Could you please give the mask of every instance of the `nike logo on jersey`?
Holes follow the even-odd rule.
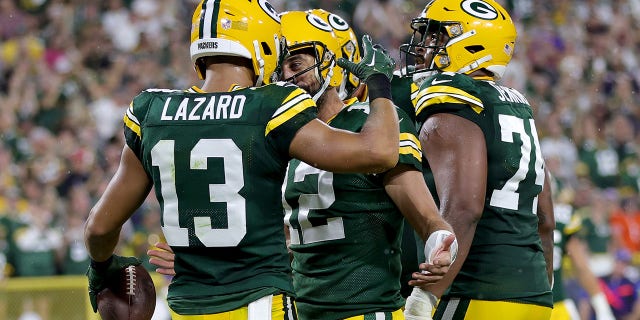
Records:
[[[451,82],[453,80],[441,80],[435,79],[430,83],[433,85],[435,85],[443,83]]]

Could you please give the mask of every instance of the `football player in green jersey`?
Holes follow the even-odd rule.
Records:
[[[426,177],[443,216],[453,227],[459,241],[459,256],[443,280],[431,285],[423,285],[421,274],[416,273],[412,284],[417,285],[407,300],[405,315],[408,319],[450,319],[549,319],[553,303],[551,288],[552,276],[554,215],[547,172],[540,150],[532,108],[520,92],[495,83],[503,74],[515,50],[516,29],[507,11],[493,0],[435,0],[429,2],[421,14],[410,23],[415,35],[408,46],[410,54],[423,57],[425,70],[437,72],[424,81],[416,98],[416,120],[425,157],[424,168]],[[437,297],[441,297],[436,310],[431,314]]]
[[[397,113],[390,99],[390,79],[395,63],[380,48],[371,48],[360,64],[344,63],[345,67],[369,85],[370,113],[361,131],[357,133],[334,129],[317,119],[316,104],[305,91],[291,84],[271,83],[283,51],[279,15],[267,1],[202,0],[193,14],[191,40],[191,57],[198,75],[204,80],[203,86],[187,90],[147,89],[134,98],[124,117],[125,144],[118,170],[100,199],[92,209],[85,227],[85,241],[92,260],[88,272],[90,299],[95,312],[97,294],[127,266],[141,263],[136,258],[113,255],[122,226],[153,189],[162,209],[162,228],[167,242],[175,253],[175,274],[169,287],[168,300],[173,319],[293,319],[297,316],[291,300],[293,294],[289,260],[282,227],[281,189],[289,159],[296,158],[333,172],[384,172],[397,164],[399,132]]]
[[[440,245],[431,243],[443,235],[448,236],[445,250],[451,242],[452,252],[443,252],[444,260],[433,264],[442,264],[442,270],[430,267],[432,279],[440,279],[457,247],[448,225],[439,215],[421,174],[421,152],[413,123],[403,111],[398,110],[400,121],[399,164],[393,169],[380,175],[344,174],[321,170],[303,161],[295,159],[290,161],[283,194],[283,201],[286,213],[285,222],[290,230],[294,287],[298,297],[297,304],[300,319],[401,319],[404,300],[400,294],[400,240],[404,214],[424,239],[429,238],[427,251]],[[288,81],[292,81],[318,98],[318,117],[333,127],[354,132],[360,131],[370,107],[368,103],[353,101],[346,105],[341,99],[338,89],[345,80],[341,69],[333,65],[327,54],[340,51],[340,43],[334,37],[330,24],[311,12],[288,12],[281,15],[283,36],[287,39],[290,56],[283,62],[283,74]],[[366,56],[369,40],[365,38],[363,42]]]
[[[614,320],[615,317],[605,295],[600,288],[598,279],[590,268],[588,247],[579,234],[583,226],[581,217],[574,212],[573,206],[568,203],[572,197],[570,191],[560,191],[557,181],[551,173],[550,178],[553,187],[555,224],[554,237],[554,262],[553,267],[554,271],[553,296],[554,306],[550,320],[577,320],[581,318],[578,309],[573,300],[568,297],[565,292],[563,274],[563,258],[567,257],[571,263],[571,269],[576,279],[589,296],[596,320]]]
[[[286,214],[285,222],[290,229],[294,286],[296,293],[299,319],[404,319],[401,308],[405,303],[400,294],[400,239],[403,217],[400,211],[416,226],[423,238],[429,238],[425,250],[431,259],[431,281],[441,279],[457,249],[457,244],[449,226],[439,215],[421,174],[421,153],[413,122],[399,109],[400,122],[399,163],[394,169],[379,175],[333,173],[322,170],[296,159],[291,160],[283,189],[283,202]],[[360,131],[370,109],[369,104],[352,99],[345,105],[338,94],[344,72],[333,61],[333,52],[338,52],[340,47],[328,22],[310,12],[295,11],[282,13],[282,28],[289,45],[290,54],[283,64],[283,75],[318,98],[319,118],[336,128],[356,132]],[[166,245],[158,244],[160,250],[150,250],[149,254],[161,273],[173,275],[173,257]],[[365,49],[371,50],[370,40],[364,38]]]

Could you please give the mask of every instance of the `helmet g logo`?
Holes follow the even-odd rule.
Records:
[[[495,20],[498,16],[497,10],[489,4],[481,0],[465,0],[461,3],[461,7],[464,11],[472,16],[485,20]]]
[[[313,26],[319,29],[327,32],[331,32],[333,31],[332,27],[328,24],[321,18],[316,15],[309,13],[307,16],[307,21]]]
[[[275,20],[276,22],[280,23],[280,18],[278,13],[272,5],[266,0],[259,0],[258,3],[265,13]]]
[[[349,26],[347,22],[340,17],[334,14],[329,14],[328,19],[329,24],[335,29],[339,31],[345,31],[349,29]]]

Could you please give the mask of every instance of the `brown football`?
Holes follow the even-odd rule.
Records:
[[[156,293],[154,284],[150,275],[142,265],[130,266],[122,270],[119,281],[112,283],[105,289],[98,293],[97,298],[97,305],[99,314],[103,320],[150,320],[154,314],[156,299]]]

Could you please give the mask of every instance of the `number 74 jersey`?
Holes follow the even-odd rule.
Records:
[[[463,74],[445,72],[434,75],[423,83],[415,101],[416,121],[420,126],[431,116],[438,113],[454,114],[472,122],[482,130],[486,144],[488,169],[485,203],[482,216],[477,226],[470,253],[451,288],[451,295],[475,299],[494,300],[510,299],[542,305],[551,306],[551,297],[538,230],[537,206],[539,194],[542,190],[544,182],[544,162],[541,152],[531,106],[525,97],[515,89],[498,85],[494,82],[475,79]],[[433,180],[427,161],[425,161],[425,178],[437,202]]]

